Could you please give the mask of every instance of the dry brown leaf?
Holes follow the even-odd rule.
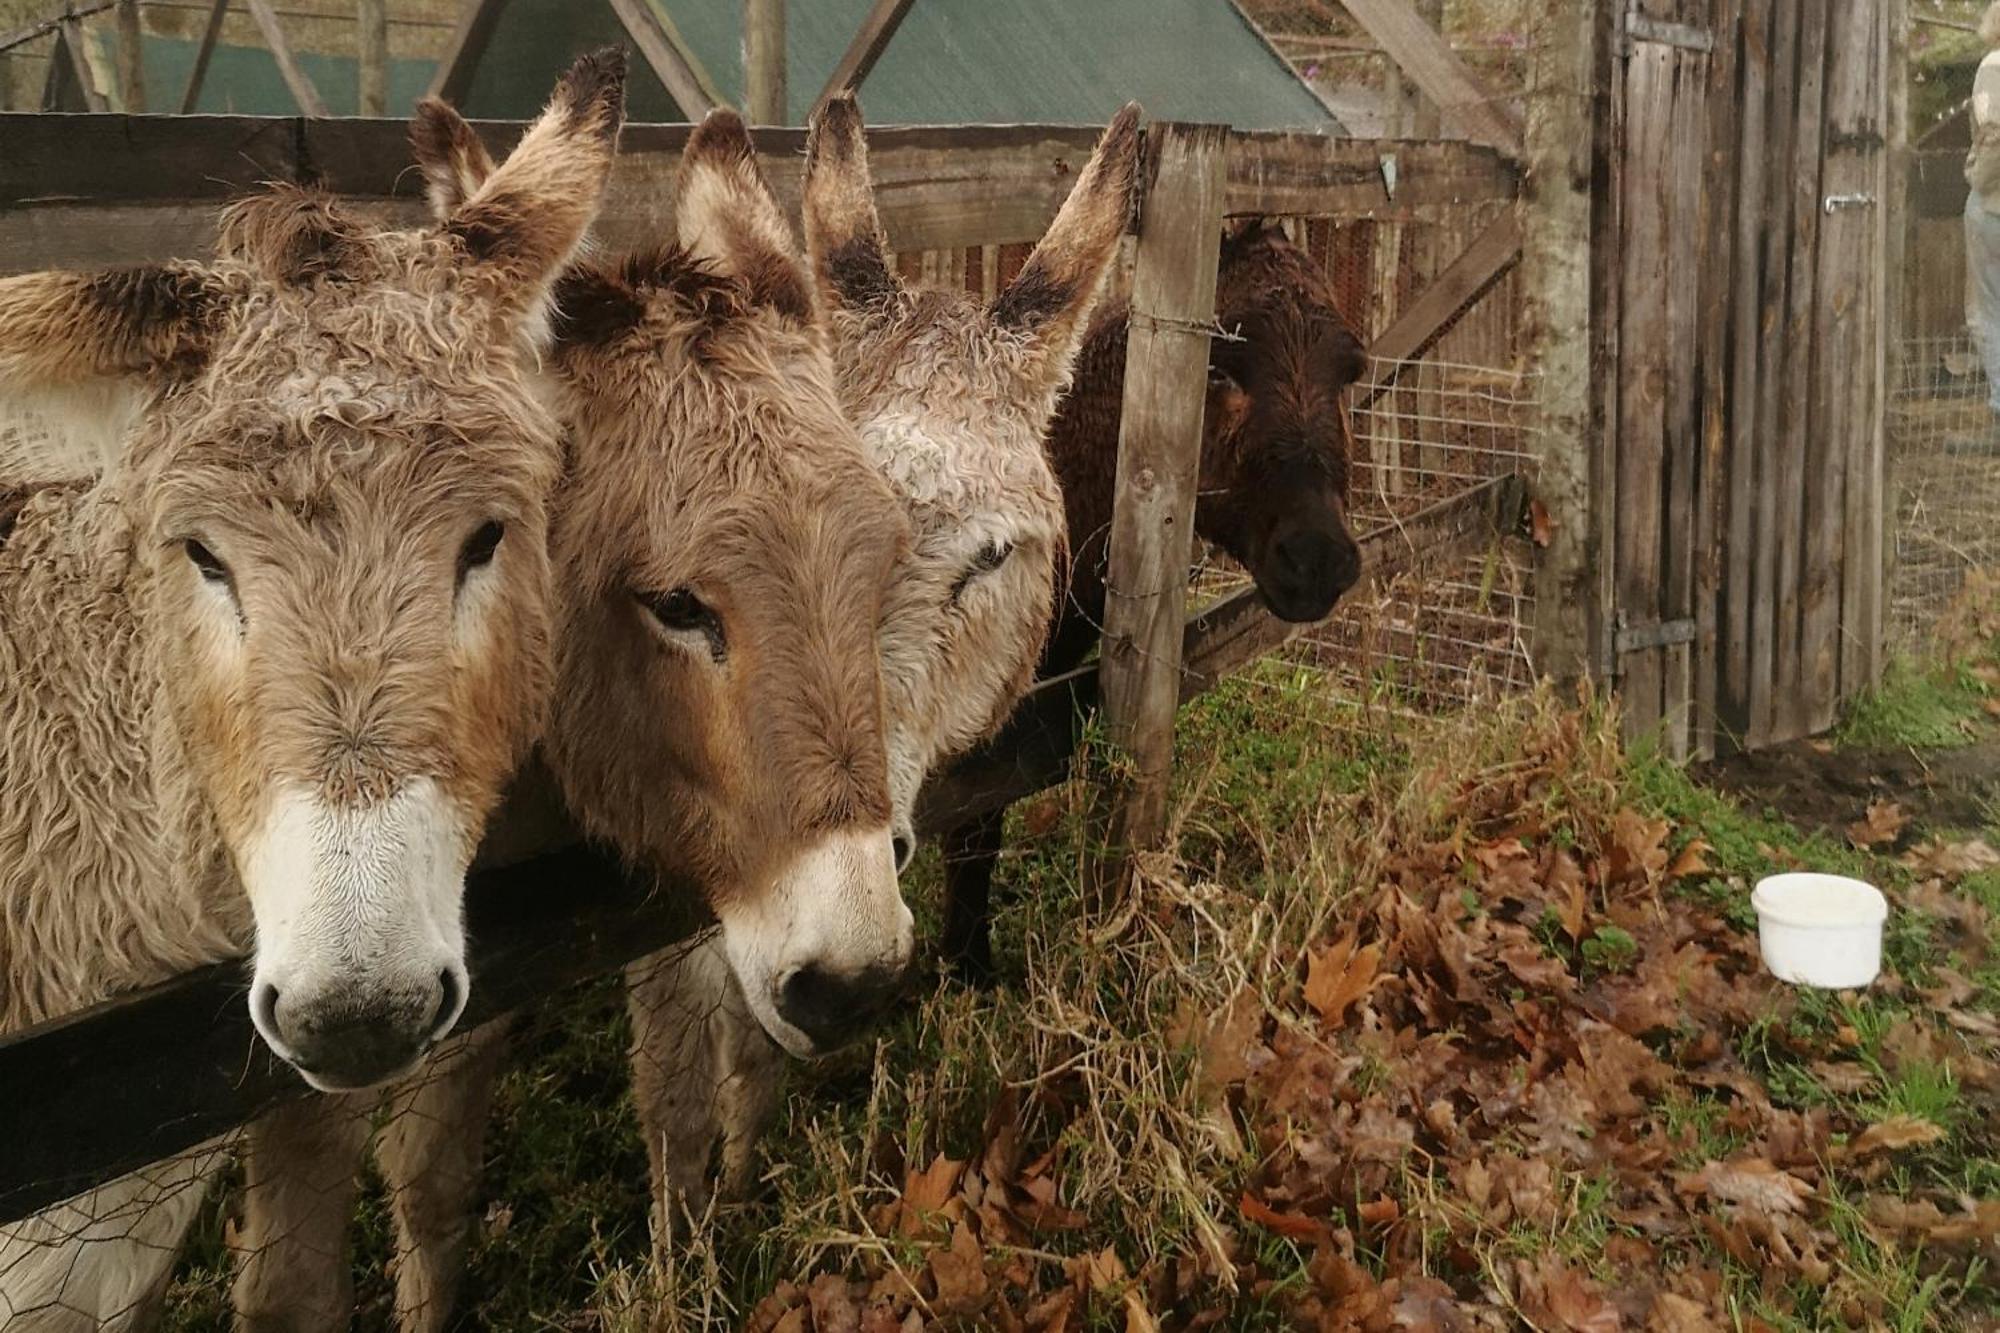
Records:
[[[809,1285],[807,1293],[814,1333],[861,1333],[861,1312],[849,1283],[837,1274],[828,1273],[817,1276]]]
[[[1909,821],[1909,816],[1895,800],[1877,799],[1868,804],[1863,818],[1850,824],[1847,829],[1848,838],[1854,846],[1865,849],[1893,844],[1901,835]]]
[[[933,1250],[927,1258],[936,1289],[936,1303],[944,1313],[969,1314],[985,1304],[989,1290],[981,1246],[967,1225],[960,1223],[954,1228],[950,1248]]]
[[[1931,1145],[1947,1137],[1947,1132],[1943,1127],[1927,1119],[1900,1113],[1871,1125],[1849,1145],[1849,1152],[1856,1157],[1865,1157],[1875,1154]]]
[[[1781,1215],[1801,1212],[1806,1201],[1815,1195],[1813,1187],[1765,1158],[1747,1157],[1723,1162],[1711,1160],[1698,1171],[1681,1179],[1678,1188],[1685,1194],[1703,1193],[1718,1201],[1739,1205],[1767,1214]]]
[[[1658,1293],[1648,1314],[1646,1326],[1648,1333],[1719,1333],[1722,1327],[1699,1302],[1673,1293]]]
[[[1555,524],[1551,514],[1541,500],[1535,499],[1530,502],[1529,511],[1531,540],[1537,547],[1546,548],[1552,543]]]
[[[1900,860],[1920,876],[1934,876],[1956,881],[1966,876],[2000,865],[2000,854],[1980,838],[1956,843],[1938,841],[1924,843],[1904,855]]]
[[[1326,1237],[1328,1230],[1326,1222],[1302,1214],[1277,1210],[1246,1190],[1240,1198],[1239,1208],[1246,1219],[1276,1233],[1295,1239],[1318,1240]]]
[[[1614,815],[1610,832],[1609,881],[1614,882],[1637,881],[1650,885],[1658,882],[1668,863],[1668,855],[1664,846],[1670,827],[1665,819],[1647,819],[1628,807],[1623,807]]]
[[[1709,873],[1712,869],[1706,858],[1707,852],[1711,850],[1710,844],[1700,838],[1695,838],[1677,853],[1665,871],[1664,878],[1669,883]]]
[[[1311,954],[1303,996],[1328,1025],[1341,1023],[1347,1009],[1367,994],[1377,975],[1382,951],[1379,942],[1356,949],[1355,935],[1351,933],[1335,943]]]

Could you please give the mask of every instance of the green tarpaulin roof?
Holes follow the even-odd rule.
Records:
[[[1333,128],[1335,120],[1290,67],[1265,44],[1229,0],[917,0],[859,92],[870,123],[1103,123],[1127,100],[1140,100],[1151,118],[1227,123],[1240,128]],[[580,50],[621,36],[608,5],[561,0],[509,0],[464,101],[469,115],[526,117],[568,59]],[[802,123],[813,99],[872,8],[868,0],[796,0],[787,6],[788,87],[792,123]],[[667,14],[725,97],[741,101],[741,0],[652,0]],[[635,119],[684,118],[649,72],[640,72],[631,102]]]
[[[1151,118],[1227,123],[1240,128],[1338,128],[1334,118],[1288,65],[1265,44],[1229,0],[917,0],[860,90],[870,123],[1104,123],[1125,100],[1140,100]],[[607,43],[632,44],[605,0],[507,0],[461,104],[468,115],[520,119],[535,114],[553,81],[576,53]],[[788,85],[793,123],[798,123],[871,9],[870,0],[793,0],[788,6]],[[679,31],[726,99],[741,102],[741,0],[650,0]],[[290,115],[297,111],[270,55],[261,48],[218,46],[205,83],[200,110]],[[194,56],[193,42],[148,37],[145,57],[149,99],[156,109],[175,109]],[[300,53],[299,60],[333,114],[354,114],[357,99],[353,59]],[[640,59],[635,58],[628,110],[635,121],[687,119]],[[391,114],[405,115],[429,81],[431,62],[399,59],[391,70]]]
[[[214,49],[195,111],[210,114],[293,115],[299,111],[268,48],[218,44]],[[148,36],[143,39],[142,55],[148,110],[155,112],[178,112],[198,46],[195,41]],[[358,115],[357,62],[352,58],[295,51],[297,63],[314,84],[330,115]],[[407,115],[428,87],[436,63],[428,60],[392,59],[388,89],[391,115]],[[108,71],[114,69],[115,34],[107,27],[94,32],[101,58],[96,67]]]

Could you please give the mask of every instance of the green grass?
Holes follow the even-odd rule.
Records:
[[[1987,691],[1967,667],[1959,665],[1917,665],[1901,660],[1890,666],[1880,685],[1851,702],[1831,738],[1841,748],[1883,749],[1892,748],[1947,748],[1969,744],[1979,733]]]

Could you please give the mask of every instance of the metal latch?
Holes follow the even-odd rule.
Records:
[[[1640,651],[1693,642],[1697,636],[1697,622],[1691,618],[1629,627],[1621,624],[1615,633],[1614,651],[1620,657]]]
[[[1876,194],[1865,192],[1827,195],[1823,200],[1823,212],[1829,216],[1841,209],[1872,207],[1878,203]]]

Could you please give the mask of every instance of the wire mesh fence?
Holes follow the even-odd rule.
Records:
[[[1974,574],[2000,567],[2000,415],[1993,410],[1979,349],[1969,334],[1911,338],[1901,342],[1887,415],[1888,461],[1893,487],[1893,551],[1888,630],[1895,649],[1919,655],[1931,647],[1939,625]]]

